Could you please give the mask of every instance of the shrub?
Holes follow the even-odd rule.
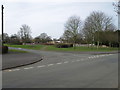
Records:
[[[7,53],[8,53],[8,47],[6,46],[2,46],[2,54]]]
[[[41,45],[53,45],[55,44],[49,43],[44,43]]]
[[[66,48],[73,47],[73,44],[68,44],[61,43],[54,45],[58,48]]]

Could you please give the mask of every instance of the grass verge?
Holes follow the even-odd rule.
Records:
[[[100,47],[98,49],[95,47],[77,47],[74,49],[73,47],[69,48],[57,48],[54,46],[48,46],[47,45],[46,50],[53,51],[80,51],[84,52],[91,51],[97,51],[95,52],[100,51],[102,52],[103,50],[103,52],[116,51],[118,50],[118,48],[114,48],[110,47],[106,48]]]
[[[39,50],[45,46],[43,45],[14,45],[4,44],[9,47],[21,48],[28,49]]]
[[[74,49],[73,47],[69,48],[58,48],[53,45],[12,45],[4,44],[9,47],[22,48],[28,49],[39,50],[52,51],[80,51],[84,52],[93,51],[99,52],[102,51],[100,52],[104,51],[102,52],[116,51],[118,50],[118,48],[106,47],[99,47],[97,50],[97,47],[86,47],[80,46],[82,47],[77,47]]]
[[[29,53],[27,51],[17,50],[13,49],[9,49],[9,52],[14,52],[25,53]]]

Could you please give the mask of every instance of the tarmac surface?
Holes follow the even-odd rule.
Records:
[[[43,56],[43,60],[34,64],[28,65],[21,67],[15,68],[13,69],[3,70],[2,75],[3,75],[2,82],[2,87],[5,88],[117,88],[118,86],[118,54],[102,54],[94,55],[90,53],[88,54],[73,53],[69,53],[65,52],[66,53],[60,52],[47,51],[33,50],[29,50],[29,51]]]
[[[27,49],[17,48],[9,47],[9,49],[15,49],[19,50],[28,51],[28,53],[24,53],[14,52],[10,52],[7,54],[3,54],[2,57],[2,70],[10,69],[23,66],[33,64],[42,60],[44,56],[44,51],[41,51],[39,53],[39,50],[37,51],[38,50],[33,50]],[[70,51],[72,52],[68,51],[70,52],[61,52],[63,51],[59,52],[65,54],[65,53],[69,53],[73,54],[71,53],[78,54],[89,54],[93,55],[106,54],[113,54],[118,53],[118,51],[106,52],[76,52]],[[54,53],[55,51],[54,52],[52,51],[49,52]],[[45,50],[45,53],[46,54],[49,54],[47,53],[46,52]],[[57,51],[56,52],[57,54]],[[41,52],[41,55],[40,53]],[[59,58],[60,60],[60,57]]]
[[[4,54],[2,56],[2,70],[4,70],[18,67],[27,65],[32,64],[38,62],[42,60],[42,56],[38,55],[40,54],[31,53],[31,52],[26,53],[12,52],[8,52],[10,53]]]

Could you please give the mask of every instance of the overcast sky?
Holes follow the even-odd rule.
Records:
[[[64,30],[64,25],[66,21],[67,21],[69,17],[75,15],[80,16],[81,19],[84,23],[85,18],[90,15],[91,12],[94,11],[101,11],[108,15],[113,17],[113,22],[117,27],[118,19],[115,12],[114,13],[114,8],[112,4],[116,0],[3,0],[5,1],[0,3],[3,4],[4,4],[5,9],[4,10],[4,16],[5,24],[4,28],[5,28],[4,32],[9,34],[9,35],[17,33],[22,24],[26,24],[30,26],[31,28],[32,33],[31,33],[33,37],[40,35],[42,33],[46,33],[53,38],[58,38],[63,34]]]

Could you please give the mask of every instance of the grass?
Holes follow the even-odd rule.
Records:
[[[99,47],[98,49],[95,47],[76,47],[75,50],[72,46],[72,48],[57,48],[54,46],[47,46],[46,50],[53,51],[83,51],[81,52],[90,51],[105,51],[103,52],[112,51],[117,51],[119,49],[117,48],[113,48],[111,47],[107,48]]]
[[[23,53],[27,53],[27,51],[17,50],[13,49],[9,49],[9,52],[16,52]]]
[[[39,50],[52,51],[83,51],[81,52],[90,51],[105,51],[103,52],[112,51],[117,51],[118,49],[119,48],[115,48],[109,47],[107,48],[103,47],[99,47],[98,49],[95,47],[84,47],[80,46],[82,47],[76,47],[75,50],[72,46],[72,48],[57,48],[53,45],[10,45],[6,44],[6,46],[20,48],[31,49],[35,50]]]
[[[31,49],[35,50],[39,50],[45,46],[43,45],[13,45],[5,44],[5,46],[18,48]]]

